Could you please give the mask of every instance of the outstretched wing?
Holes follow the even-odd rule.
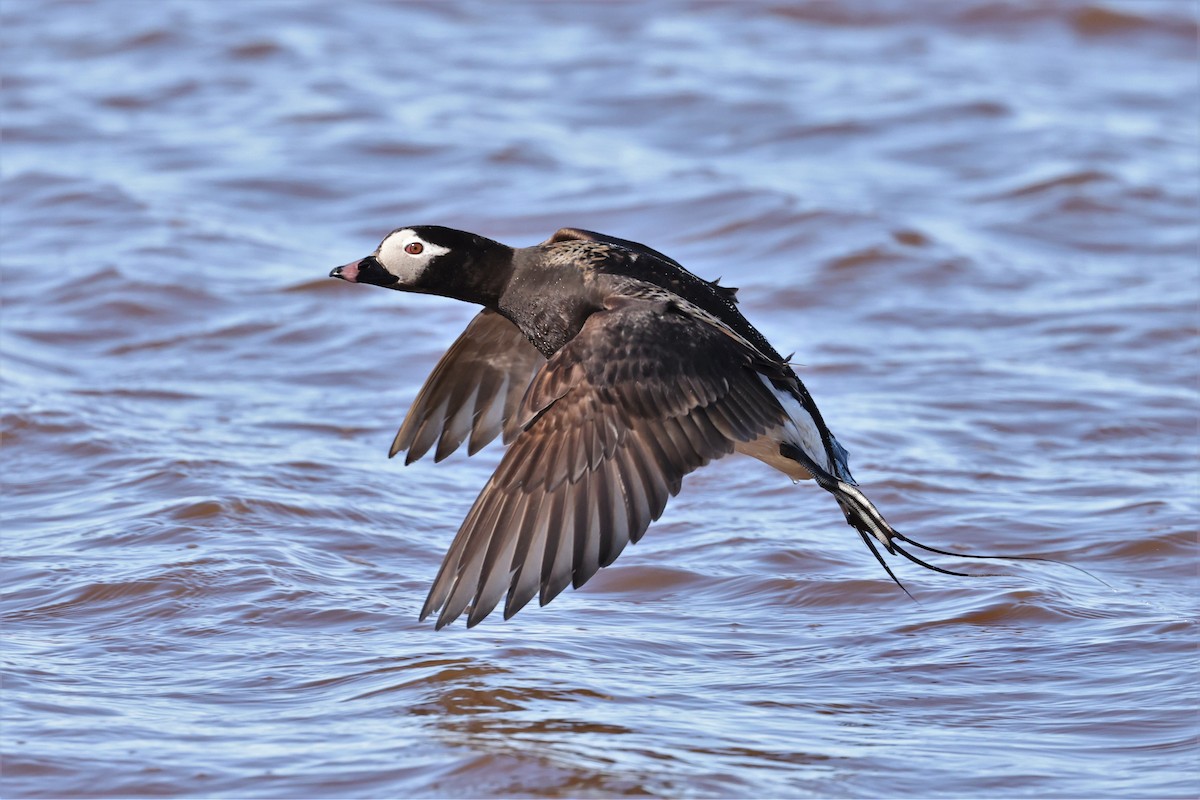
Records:
[[[418,394],[390,448],[389,457],[406,449],[405,464],[418,460],[437,442],[435,461],[440,461],[454,451],[469,435],[468,452],[472,455],[502,432],[507,443],[516,432],[515,413],[534,374],[547,360],[511,322],[497,312],[485,309],[477,315],[440,360]]]
[[[420,616],[441,610],[436,623],[439,628],[458,618],[469,605],[468,627],[482,620],[507,592],[505,618],[512,616],[538,594],[543,606],[570,584],[578,588],[603,566],[612,562],[629,541],[637,541],[679,488],[683,476],[783,423],[785,413],[765,383],[747,372],[771,373],[780,368],[726,333],[666,301],[618,298],[590,317],[576,337],[552,357],[536,375],[518,412],[522,427],[464,521],[445,558]]]

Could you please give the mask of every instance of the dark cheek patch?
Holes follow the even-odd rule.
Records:
[[[357,282],[381,286],[389,286],[398,282],[399,278],[386,270],[374,256],[370,256],[360,261]]]

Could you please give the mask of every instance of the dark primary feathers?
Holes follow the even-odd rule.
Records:
[[[668,303],[622,298],[589,317],[582,330],[537,373],[519,409],[520,430],[460,529],[423,608],[422,618],[440,608],[439,627],[469,609],[468,626],[487,616],[507,590],[506,619],[539,594],[543,605],[570,584],[578,587],[615,559],[628,542],[637,541],[679,488],[684,475],[781,423],[782,411],[765,384],[753,378],[756,356],[716,329],[699,327]]]
[[[516,409],[536,371],[547,361],[516,326],[495,311],[485,309],[478,314],[439,361],[415,400],[390,448],[389,457],[406,450],[406,465],[420,458],[437,442],[435,461],[440,461],[459,447],[469,435],[468,453],[473,455],[502,432],[505,444],[516,434]]]
[[[698,278],[669,257],[636,242],[567,227],[539,245],[515,250],[483,237],[432,225],[393,230],[372,255],[331,271],[334,277],[407,291],[438,294],[485,306],[436,365],[395,437],[390,454],[407,451],[406,464],[430,452],[440,461],[465,442],[472,455],[501,433],[508,449],[456,534],[420,614],[422,619],[436,612],[438,629],[467,612],[469,628],[487,616],[504,597],[506,619],[536,597],[545,605],[569,584],[577,588],[641,537],[691,471],[736,451],[756,457],[796,480],[812,478],[835,497],[846,518],[895,581],[875,544],[939,572],[895,544],[897,540],[925,547],[896,533],[852,480],[846,452],[826,426],[810,394],[788,364],[736,308],[735,290]]]

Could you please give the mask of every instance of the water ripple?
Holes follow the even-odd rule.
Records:
[[[364,796],[1194,796],[1196,586],[1197,214],[1200,204],[1194,8],[1175,2],[668,3],[651,15],[637,5],[418,3],[224,3],[86,4],[3,4],[4,166],[0,192],[5,536],[0,617],[4,622],[3,796],[359,797]],[[645,537],[584,587],[512,619],[435,632],[415,618],[447,545],[499,457],[499,448],[403,468],[385,450],[423,378],[475,311],[456,303],[329,282],[328,268],[366,254],[392,227],[442,223],[527,245],[571,224],[643,241],[739,291],[743,309],[795,364],[845,446],[862,486],[904,533],[943,549],[1057,559],[1093,575],[1045,562],[936,560],[970,579],[897,568],[914,601],[884,575],[823,492],[746,461],[726,459],[696,473]]]

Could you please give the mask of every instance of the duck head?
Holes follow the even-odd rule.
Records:
[[[397,229],[388,234],[371,255],[332,269],[330,276],[351,282],[375,285],[398,290],[439,295],[486,305],[494,305],[511,273],[513,252],[509,247],[478,235],[440,226],[411,226]]]

